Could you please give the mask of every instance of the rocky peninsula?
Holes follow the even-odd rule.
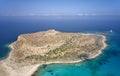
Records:
[[[93,34],[75,33],[71,33],[61,32],[54,30],[47,30],[49,31],[45,31],[28,34],[23,34],[18,37],[17,41],[16,41],[9,45],[9,46],[11,49],[11,51],[7,59],[0,61],[0,76],[30,76],[36,71],[39,66],[43,64],[60,63],[74,63],[82,61],[87,59],[91,59],[96,57],[100,55],[101,54],[103,49],[106,47],[106,42],[105,44],[106,39],[105,36],[101,35]]]

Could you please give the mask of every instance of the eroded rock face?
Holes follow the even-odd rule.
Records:
[[[10,57],[10,61],[11,60],[18,63],[24,63],[35,64],[43,62],[59,60],[65,60],[67,61],[83,59],[84,58],[80,56],[84,56],[88,58],[92,55],[98,53],[98,49],[99,50],[103,47],[103,43],[100,41],[103,39],[101,35],[86,34],[78,33],[64,33],[54,30],[47,30],[49,31],[37,32],[38,33],[24,34],[19,36],[17,41],[12,44],[11,43],[12,48],[12,52]]]

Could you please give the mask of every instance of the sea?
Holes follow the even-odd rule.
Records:
[[[13,16],[0,16],[0,60],[4,59],[8,57],[10,51],[11,51],[9,47],[8,49],[8,45],[17,40],[17,38],[20,34],[31,33],[40,31],[44,31],[52,29],[63,32],[72,32],[76,33],[80,32],[87,33],[94,33],[103,34],[106,36],[107,40],[106,42],[108,46],[103,51],[101,55],[93,59],[87,60],[82,62],[71,64],[54,64],[46,65],[45,67],[41,66],[38,69],[35,73],[34,76],[120,76],[120,16],[116,15],[101,15],[97,16],[63,16],[59,17],[53,16]]]

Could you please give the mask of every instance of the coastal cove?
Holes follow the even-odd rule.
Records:
[[[113,37],[120,37],[120,35],[116,33],[112,33],[111,35],[107,35],[107,41],[108,47],[105,49],[104,49],[103,53],[99,56],[91,60],[87,60],[79,63],[69,64],[55,64],[47,65],[44,67],[39,67],[38,72],[37,70],[33,76],[58,76],[56,75],[64,76],[68,75],[69,76],[80,76],[78,75],[83,76],[119,76],[120,74],[118,70],[120,69],[118,68],[120,63],[119,59],[120,53],[120,49],[118,45],[115,44],[119,44],[118,40],[116,43],[115,41],[114,43],[114,39],[118,39]],[[113,41],[111,41],[112,39]],[[112,68],[109,68],[110,67]]]
[[[91,59],[97,59],[97,57],[99,57],[103,52],[107,46],[105,42],[106,41],[106,37],[104,35],[103,38],[102,42],[104,43],[104,47],[102,48],[100,48],[102,49],[98,51],[100,52],[92,57],[93,58],[83,60],[73,61],[68,62],[70,61],[63,61],[65,62],[60,61],[50,62],[47,63],[47,62],[39,66],[37,70],[36,70],[32,76],[58,76],[56,75],[64,76],[69,75],[73,76],[71,75],[75,76],[77,75],[78,71],[77,71],[75,75],[73,75],[73,74],[69,72],[68,74],[67,70],[71,69],[68,67],[70,67],[74,68],[72,67],[77,68],[75,67],[79,68],[79,67],[84,65],[88,62],[93,60]],[[85,73],[85,69],[84,71],[80,70],[79,71],[81,71],[81,75],[87,75],[85,76],[89,75],[87,76],[91,75],[89,73]],[[58,73],[57,71],[58,69]],[[57,70],[54,70],[55,69]]]
[[[57,76],[55,75],[64,76],[68,75],[71,76],[77,76],[77,74],[85,76],[102,76],[110,75],[119,76],[119,74],[116,70],[118,69],[114,67],[118,67],[120,65],[116,66],[118,65],[115,66],[114,64],[119,64],[119,59],[116,57],[119,57],[119,41],[117,41],[117,39],[119,40],[119,33],[115,33],[120,31],[116,30],[113,27],[113,33],[109,33],[109,30],[108,32],[104,31],[101,31],[101,33],[103,33],[107,35],[107,38],[108,48],[106,48],[100,56],[94,59],[78,63],[72,64],[51,64],[46,66],[45,68],[41,67],[40,68],[36,74],[34,75],[39,76]],[[36,26],[36,30],[31,31],[32,30],[27,29],[29,30],[25,32],[21,32],[17,33],[16,31],[16,36],[14,35],[15,37],[10,40],[15,41],[16,41],[16,39],[19,34],[28,33],[35,32],[37,30],[38,31]],[[74,32],[88,32],[89,34],[90,30],[89,32],[84,29],[84,31],[78,31],[74,30],[72,31],[72,28],[71,30],[63,29],[65,30],[62,30],[66,32],[67,31],[71,32],[71,31]],[[97,29],[91,28],[92,31],[90,32],[99,32],[95,30]],[[110,67],[111,66],[114,70],[115,70],[114,72],[111,68],[111,71],[106,68]],[[37,68],[41,65],[36,65],[36,68],[32,68],[35,70],[36,69],[37,71]],[[108,59],[110,62],[110,63],[111,64],[107,65],[107,63],[109,63],[109,62],[105,61]],[[62,25],[61,28],[56,28],[54,28],[62,31],[61,29],[62,29]],[[98,69],[102,69],[103,68],[105,69],[101,71],[102,70],[98,71]],[[111,57],[112,59],[112,61],[111,60],[110,58],[110,60],[107,58]],[[50,28],[53,28],[53,26],[50,26],[48,29]],[[43,29],[40,31],[46,30],[47,30],[47,29]],[[73,72],[73,74],[69,73],[72,71],[73,71]],[[111,51],[111,49],[114,50],[116,51]],[[107,30],[105,29],[103,28],[103,30]],[[118,62],[115,61],[117,60]],[[113,62],[113,65],[112,63],[111,62]],[[104,67],[107,66],[109,67]],[[92,71],[93,73],[90,72]],[[77,27],[76,25],[75,27]],[[74,70],[76,71],[74,71],[72,70]],[[118,26],[119,28],[119,25]],[[92,66],[89,66],[90,65]],[[102,68],[99,68],[100,67]],[[86,73],[87,72],[89,73]],[[93,74],[94,72],[94,75]]]

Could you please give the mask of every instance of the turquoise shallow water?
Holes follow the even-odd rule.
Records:
[[[38,73],[37,71],[36,76],[120,76],[120,51],[119,42],[118,40],[120,36],[119,34],[114,32],[115,33],[111,33],[107,34],[107,42],[108,46],[103,52],[100,56],[94,59],[82,62],[83,63],[71,64],[53,64],[49,65],[45,68],[39,68]]]

